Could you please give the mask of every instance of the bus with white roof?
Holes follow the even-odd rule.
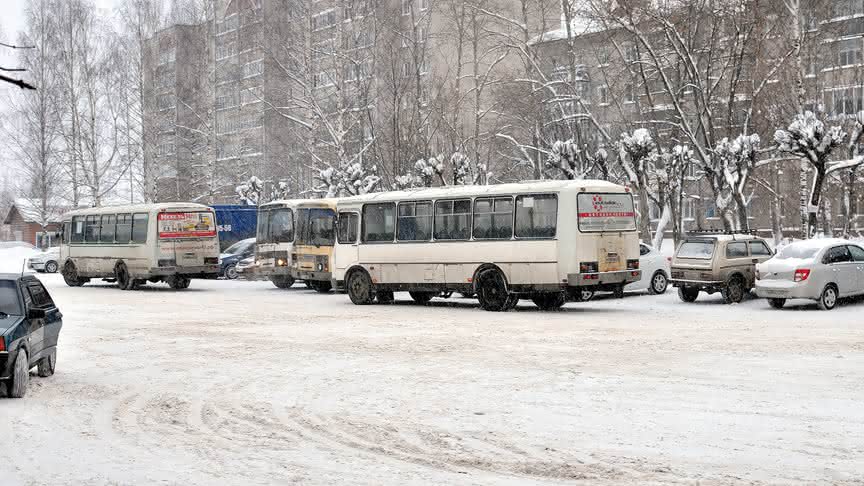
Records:
[[[512,309],[521,298],[531,299],[541,309],[557,309],[568,300],[579,300],[584,289],[613,291],[620,298],[625,285],[640,280],[639,247],[633,199],[628,188],[604,181],[576,180],[572,181],[546,181],[480,186],[465,186],[376,193],[342,199],[337,202],[338,226],[333,277],[336,289],[345,290],[355,305],[392,302],[394,291],[407,291],[415,302],[425,303],[437,296],[457,292],[476,295],[482,308],[493,312]]]
[[[133,290],[148,282],[165,282],[175,289],[186,289],[193,278],[216,279],[219,273],[219,245],[214,211],[209,206],[193,203],[160,203],[122,206],[97,207],[72,211],[63,216],[60,252],[60,269],[68,286],[80,286],[97,277],[116,284],[123,290]]]
[[[258,216],[258,231],[256,247],[256,257],[257,263],[255,269],[257,276],[269,279],[279,288],[289,288],[298,280],[302,280],[311,288],[322,293],[330,292],[331,288],[332,259],[336,233],[336,203],[334,199],[300,199],[274,201],[260,206]]]

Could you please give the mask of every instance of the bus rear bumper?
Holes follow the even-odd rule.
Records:
[[[149,272],[152,276],[160,277],[177,276],[200,279],[214,279],[218,278],[220,271],[220,267],[217,263],[216,265],[189,266],[179,267],[163,267],[151,268]]]
[[[627,270],[625,271],[606,272],[594,273],[586,273],[568,274],[568,286],[581,288],[588,287],[597,290],[602,290],[611,289],[620,285],[626,285],[641,280],[641,270]]]
[[[330,272],[317,271],[299,270],[295,270],[292,274],[293,278],[300,280],[321,281],[325,281],[330,282],[332,279],[332,273]]]

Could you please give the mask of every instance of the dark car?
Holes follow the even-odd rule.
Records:
[[[39,376],[46,377],[53,375],[56,363],[56,349],[59,332],[62,326],[62,315],[51,298],[47,290],[38,279],[31,275],[14,275],[0,274],[0,384],[5,384],[8,396],[15,398],[23,397],[26,393],[29,383],[29,370],[37,366]]]
[[[225,250],[220,256],[220,276],[230,279],[235,279],[238,277],[237,266],[240,261],[250,257],[254,256],[256,239],[254,238],[249,238],[237,242]]]

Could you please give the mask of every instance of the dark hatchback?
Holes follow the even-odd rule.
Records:
[[[62,315],[51,298],[47,290],[37,278],[30,276],[0,274],[0,383],[5,384],[8,396],[15,398],[24,397],[29,385],[29,370],[37,366],[39,376],[46,377],[53,375],[56,363],[56,349],[59,333],[62,326]]]

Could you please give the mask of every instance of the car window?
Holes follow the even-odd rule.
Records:
[[[848,248],[853,259],[857,262],[864,262],[864,249],[861,248],[855,245],[849,245]]]
[[[10,315],[22,315],[15,281],[11,280],[0,280],[0,313]]]
[[[852,257],[849,251],[846,246],[838,246],[828,250],[823,258],[823,264],[832,264],[848,262],[852,261]]]
[[[40,282],[32,282],[27,285],[27,290],[30,297],[32,307],[42,309],[46,309],[54,307],[53,301],[47,291]]]
[[[765,243],[761,241],[750,241],[750,247],[751,255],[755,257],[764,256],[770,256],[772,255],[771,251]]]
[[[643,244],[640,244],[640,256],[644,256],[650,253],[650,248]]]
[[[747,245],[745,242],[731,242],[727,244],[726,253],[727,258],[739,258],[748,256]]]
[[[692,240],[683,242],[677,251],[677,257],[682,258],[705,259],[711,259],[713,256],[715,246],[714,241],[708,240]]]

